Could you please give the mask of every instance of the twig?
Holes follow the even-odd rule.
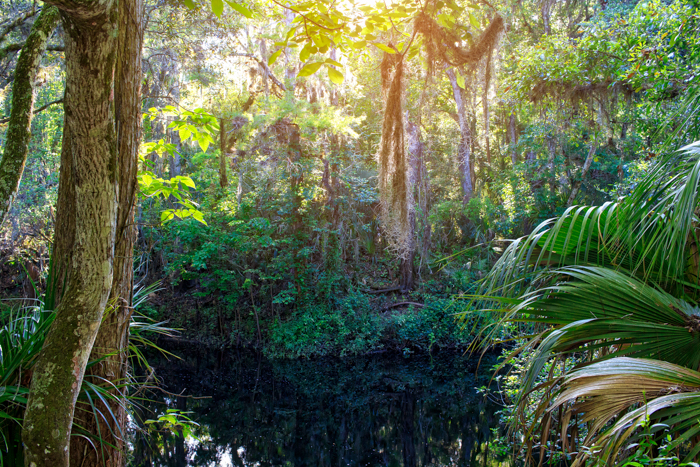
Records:
[[[63,98],[62,98],[55,100],[48,103],[40,107],[35,109],[33,113],[35,114],[35,115],[49,107],[56,104],[63,103]],[[2,117],[4,118],[0,118],[0,124],[8,123],[10,119],[10,117]]]

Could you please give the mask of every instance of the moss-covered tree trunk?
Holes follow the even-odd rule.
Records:
[[[141,115],[141,58],[144,23],[144,9],[143,0],[119,0],[119,30],[114,90],[114,105],[116,121],[119,177],[118,204],[113,269],[113,280],[107,309],[89,360],[101,362],[88,369],[85,379],[99,385],[105,380],[118,384],[125,380],[128,368],[127,351],[133,299],[133,249],[137,234],[134,220],[137,190],[138,152],[142,134]],[[95,419],[88,403],[82,402],[76,411],[76,419],[93,439],[103,438],[105,442],[96,451],[85,437],[76,436],[72,438],[70,450],[70,465],[120,467],[124,465],[124,442],[127,420],[124,406],[127,389],[114,387],[111,391],[113,398],[109,400],[109,407],[105,407],[100,401],[95,401],[99,410],[105,414],[112,413],[114,417],[108,415],[103,419]]]
[[[61,266],[63,296],[56,309],[56,317],[34,369],[23,427],[26,466],[68,466],[70,437],[75,406],[91,350],[100,326],[111,287],[116,218],[117,153],[113,107],[113,76],[117,38],[116,8],[111,0],[89,2],[57,0],[51,2],[60,8],[65,34],[66,63],[65,128],[61,160],[62,203],[58,205],[56,238],[53,257],[58,259]],[[70,235],[64,242],[60,235]],[[67,244],[73,248],[62,251]],[[67,191],[66,182],[72,186]]]
[[[26,162],[31,134],[31,123],[34,110],[35,92],[35,84],[41,58],[46,49],[47,42],[58,22],[59,18],[58,8],[47,6],[41,12],[35,21],[18,59],[12,89],[12,106],[7,131],[5,148],[0,164],[0,227],[9,213],[13,201],[16,196]]]

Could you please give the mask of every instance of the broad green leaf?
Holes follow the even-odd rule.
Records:
[[[220,18],[223,12],[223,0],[211,0],[211,3],[212,11],[216,16]]]
[[[284,49],[280,49],[272,54],[269,58],[268,61],[268,65],[270,66],[274,64],[277,59],[281,54],[283,50]]]
[[[247,18],[252,18],[253,14],[249,9],[240,4],[230,1],[227,0],[227,3],[236,11]]]
[[[179,129],[179,135],[181,140],[184,141],[188,139],[191,135],[192,134],[190,130],[186,127]]]
[[[184,0],[184,3],[187,8],[191,10],[195,9],[195,4],[193,0]]]
[[[300,71],[299,70],[298,76],[301,77],[309,76],[315,73],[322,66],[323,62],[311,62],[313,63],[308,63],[304,65]]]
[[[471,24],[474,28],[478,29],[480,28],[480,24],[476,17],[470,12],[469,15],[469,19]]]
[[[197,141],[199,145],[203,152],[206,152],[208,148],[209,144],[209,141],[205,138],[201,138]]]
[[[312,52],[312,47],[313,47],[311,43],[307,43],[302,49],[299,56],[301,62],[306,62],[309,58]]]
[[[373,45],[383,51],[387,53],[394,54],[396,54],[396,51],[392,48],[391,48],[386,45],[379,43],[374,43]]]
[[[178,176],[178,181],[184,185],[194,189],[196,188],[195,185],[194,181],[188,176]]]
[[[205,225],[207,225],[203,217],[203,213],[200,211],[195,211],[193,212],[192,213],[192,217],[196,220]]]
[[[325,60],[325,63],[328,64],[340,67],[342,67],[342,64],[332,59],[329,58]]]
[[[162,212],[161,213],[161,223],[164,223],[171,220],[175,217],[174,210],[170,209],[171,210],[166,210]]]
[[[463,89],[467,89],[465,87],[465,80],[463,76],[458,72],[455,72],[456,80],[459,87]]]
[[[329,67],[327,68],[328,74],[328,75],[331,81],[336,84],[342,84],[344,80],[344,77],[342,73],[334,68]]]

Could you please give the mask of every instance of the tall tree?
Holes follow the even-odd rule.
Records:
[[[41,58],[46,49],[47,43],[59,20],[58,10],[54,7],[45,7],[35,21],[20,54],[15,71],[12,89],[12,104],[3,156],[0,162],[0,227],[8,214],[13,200],[16,196],[27,159],[31,134],[31,125],[34,108],[36,80]]]
[[[119,159],[119,149],[137,143],[140,137],[138,121],[123,125],[140,105],[140,96],[126,95],[138,90],[139,75],[123,81],[134,70],[124,65],[131,58],[128,33],[135,34],[137,42],[141,40],[140,32],[119,21],[137,20],[137,9],[120,15],[115,1],[56,0],[51,2],[61,10],[66,46],[66,72],[65,115],[55,238],[47,301],[55,306],[56,317],[37,362],[32,377],[23,430],[26,466],[68,466],[70,457],[70,437],[76,403],[92,348],[103,320],[106,303],[113,289],[113,266],[116,233],[128,244],[133,231],[133,207],[128,201],[135,192],[135,179],[125,193],[118,189],[121,174],[128,178],[135,169],[122,166],[125,161]],[[120,248],[123,262],[116,275],[120,278],[131,266],[129,248]],[[105,347],[123,346],[125,329],[106,338]],[[124,369],[105,362],[104,368],[110,377],[119,378],[112,372]],[[115,310],[122,309],[124,296],[113,300]],[[115,62],[119,54],[120,62],[117,72],[119,84],[115,87]],[[113,320],[120,313],[112,312],[107,321]],[[117,218],[118,198],[122,207]],[[115,99],[115,91],[124,97]],[[118,54],[118,44],[124,49]],[[122,285],[131,281],[119,280]]]
[[[117,128],[117,141],[119,181],[118,186],[118,201],[113,267],[113,276],[108,306],[89,359],[100,362],[87,370],[85,378],[98,386],[107,380],[115,385],[108,388],[112,397],[105,399],[109,406],[105,407],[103,401],[96,401],[96,406],[106,417],[95,417],[88,402],[82,402],[76,411],[76,418],[81,426],[93,440],[102,438],[103,442],[95,449],[89,440],[81,436],[73,436],[70,448],[70,465],[102,465],[106,467],[120,467],[124,465],[124,441],[127,423],[125,407],[126,389],[122,383],[126,380],[128,368],[127,351],[133,300],[133,250],[137,232],[134,220],[137,191],[138,150],[142,138],[141,111],[141,59],[144,25],[144,0],[120,0],[118,16],[119,30],[114,89],[114,109]]]

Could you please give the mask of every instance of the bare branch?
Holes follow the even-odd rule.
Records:
[[[58,104],[63,103],[63,98],[62,98],[55,100],[35,109],[34,108],[33,115],[35,115],[41,112],[51,106]],[[0,124],[4,124],[9,122],[10,118],[11,117],[3,117],[1,118],[0,119]]]

